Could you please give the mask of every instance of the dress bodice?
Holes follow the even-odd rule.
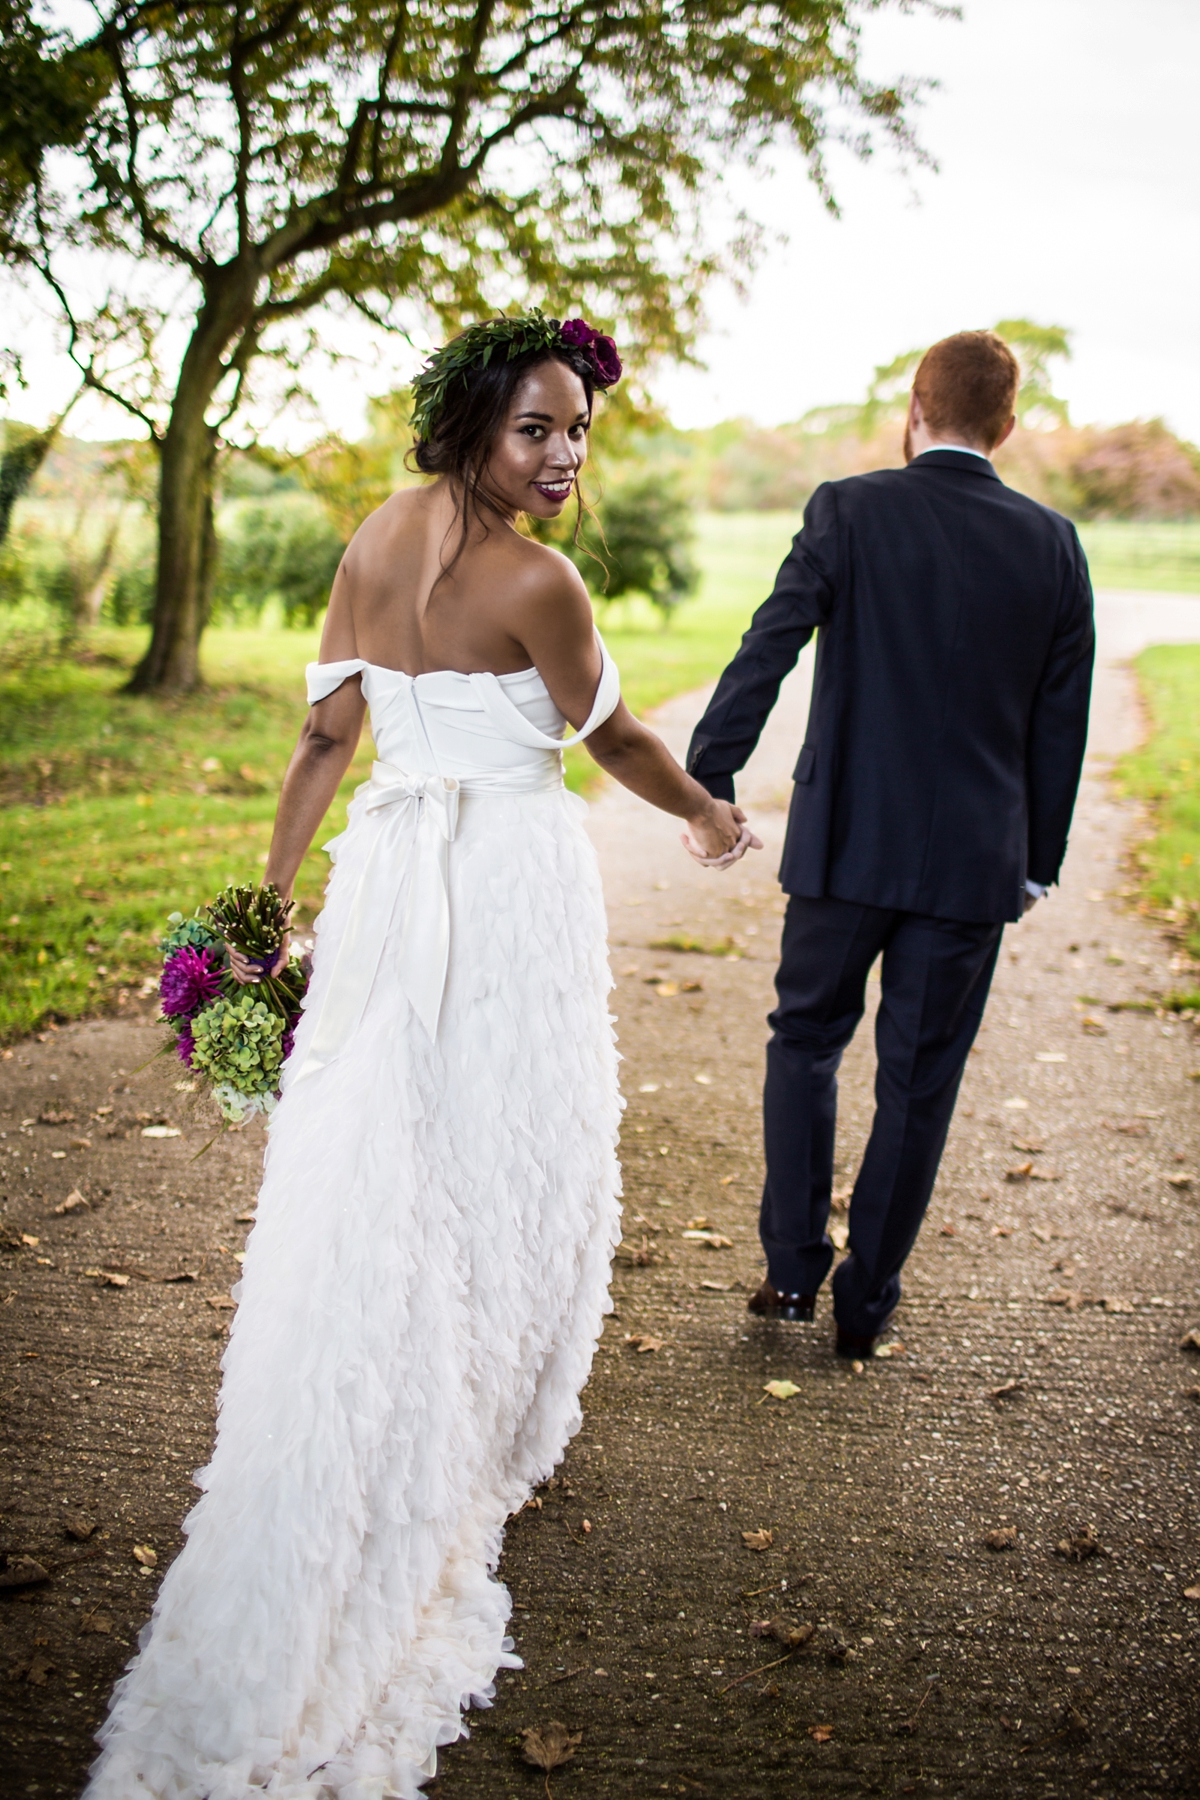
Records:
[[[360,674],[379,760],[411,773],[433,774],[468,782],[474,777],[500,777],[496,785],[543,786],[552,783],[560,769],[560,750],[590,734],[611,715],[619,698],[619,674],[598,633],[603,669],[591,713],[578,733],[564,739],[565,721],[536,667],[504,675],[440,671],[414,676],[359,659],[308,665],[306,672],[309,704],[324,698],[354,674]]]

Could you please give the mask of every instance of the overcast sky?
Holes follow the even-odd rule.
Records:
[[[1161,415],[1177,430],[1200,441],[1200,155],[1196,87],[1200,71],[1200,3],[1184,0],[964,0],[962,23],[889,12],[870,22],[864,37],[868,73],[879,79],[902,73],[935,77],[940,84],[919,113],[919,138],[940,167],[904,178],[881,157],[864,167],[837,153],[831,160],[842,218],[830,220],[796,162],[763,179],[739,178],[738,195],[790,243],[766,251],[745,302],[714,292],[705,372],[680,371],[660,381],[659,392],[681,426],[745,413],[767,423],[795,418],[814,405],[860,398],[875,365],[954,330],[1020,316],[1071,328],[1075,355],[1058,382],[1080,422]]]
[[[738,414],[773,423],[796,418],[813,406],[861,398],[875,365],[956,329],[1020,315],[1073,332],[1074,360],[1058,377],[1077,421],[1109,421],[1161,414],[1175,430],[1200,441],[1200,158],[1195,91],[1200,68],[1200,2],[1189,0],[964,0],[961,23],[891,9],[870,21],[864,36],[866,70],[877,79],[929,75],[941,84],[918,114],[919,136],[940,167],[901,173],[886,152],[864,167],[839,150],[829,160],[842,217],[829,218],[797,159],[778,157],[774,170],[733,176],[728,197],[763,221],[769,232],[745,301],[718,287],[711,295],[712,330],[701,346],[707,369],[663,371],[656,390],[679,425],[699,425]],[[412,372],[387,353],[382,364],[315,375],[324,425],[358,433],[365,399]],[[35,386],[13,410],[42,419],[72,390],[70,370],[25,302],[17,324]],[[125,419],[90,402],[73,416],[72,429],[97,437],[129,431]],[[313,423],[297,424],[286,436],[311,436]]]

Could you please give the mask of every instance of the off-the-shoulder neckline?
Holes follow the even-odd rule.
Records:
[[[318,662],[308,666],[317,671],[329,670],[351,663],[377,672],[395,675],[411,681],[417,681],[449,675],[469,680],[473,674],[493,674],[497,681],[513,680],[539,674],[535,665],[521,670],[496,674],[491,671],[461,671],[450,669],[420,672],[416,675],[384,665],[375,664],[368,659],[356,658],[345,658],[326,663]]]

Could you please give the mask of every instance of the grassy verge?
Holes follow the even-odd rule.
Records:
[[[155,945],[170,910],[189,912],[230,881],[253,879],[265,858],[278,784],[303,716],[303,666],[317,655],[316,632],[212,630],[204,640],[205,691],[186,700],[165,703],[122,695],[120,688],[144,641],[140,630],[106,630],[93,635],[82,655],[57,659],[42,652],[9,661],[0,681],[0,1039],[121,1003],[156,971]],[[600,623],[623,673],[626,696],[637,713],[715,677],[732,651],[754,605],[766,593],[795,521],[762,516],[704,521],[700,547],[705,573],[701,591],[665,632],[649,607],[614,605]],[[370,767],[371,745],[365,742],[320,833],[317,846],[343,827],[347,801]],[[302,917],[316,912],[329,863],[317,848],[306,859],[297,888]],[[571,786],[586,787],[595,767],[581,750],[569,757]]]
[[[1090,567],[1094,587],[1200,593],[1200,520],[1175,523],[1114,521],[1080,525],[1078,530]]]
[[[1152,729],[1145,745],[1123,759],[1116,774],[1120,790],[1142,801],[1150,811],[1153,830],[1134,852],[1141,893],[1140,909],[1161,919],[1191,957],[1200,961],[1200,645],[1156,646],[1141,653],[1136,666]]]

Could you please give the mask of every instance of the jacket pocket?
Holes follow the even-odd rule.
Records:
[[[807,784],[811,782],[815,763],[815,751],[812,747],[805,745],[802,749],[793,774],[793,781],[799,784]]]

